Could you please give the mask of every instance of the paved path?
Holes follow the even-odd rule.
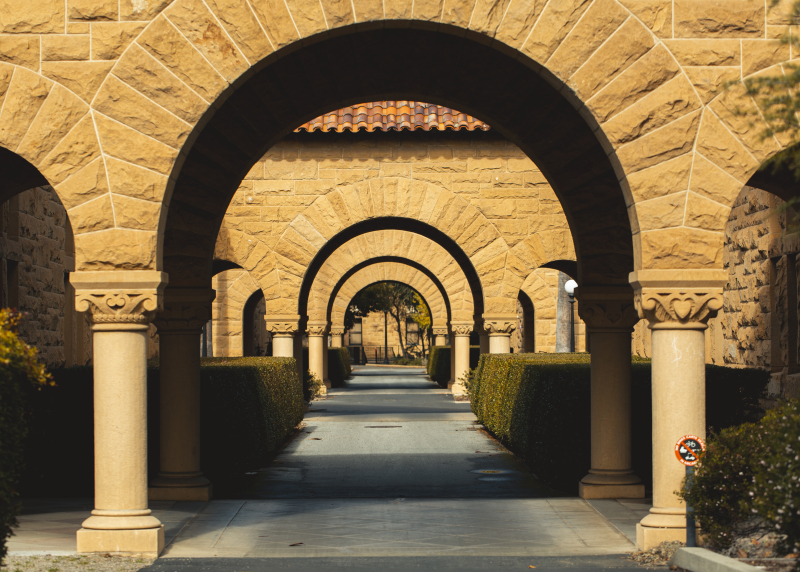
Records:
[[[426,379],[421,369],[359,367],[345,389],[331,390],[328,398],[314,402],[305,420],[306,427],[270,464],[255,475],[249,489],[236,499],[222,499],[207,503],[150,503],[166,527],[168,546],[157,566],[180,572],[208,570],[210,559],[217,558],[219,570],[256,570],[260,559],[247,566],[239,558],[267,557],[270,569],[282,570],[285,562],[292,570],[315,569],[332,558],[345,556],[354,569],[393,569],[470,570],[517,567],[530,558],[541,558],[539,567],[610,569],[629,565],[618,556],[634,549],[635,524],[650,507],[640,502],[591,501],[557,495],[532,477],[518,461],[478,428],[468,403],[454,402],[451,395]],[[28,501],[19,531],[8,547],[13,551],[74,551],[74,532],[89,512],[90,501]],[[322,569],[337,569],[331,563]]]

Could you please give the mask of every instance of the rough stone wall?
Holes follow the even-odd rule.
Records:
[[[216,292],[216,296],[212,306],[212,321],[213,355],[217,357],[231,357],[243,355],[244,345],[243,326],[244,328],[243,314],[247,301],[258,289],[258,285],[248,272],[240,269],[225,270],[212,278],[212,287]],[[254,311],[254,317],[259,318],[253,322],[254,334],[258,329],[258,337],[254,337],[254,344],[258,344],[262,348],[266,348],[268,337],[263,316],[265,311],[262,303]]]

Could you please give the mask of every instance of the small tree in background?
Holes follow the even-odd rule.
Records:
[[[407,355],[402,333],[402,325],[410,314],[410,309],[413,308],[415,291],[406,285],[396,282],[381,282],[367,287],[362,290],[352,299],[345,316],[345,329],[351,329],[356,317],[365,317],[373,312],[385,312],[392,316],[396,323],[398,336],[403,357]]]
[[[26,385],[42,386],[53,383],[42,364],[37,360],[37,350],[23,342],[16,334],[20,316],[17,312],[3,308],[0,312],[0,562],[4,559],[7,553],[6,541],[12,535],[12,529],[17,523],[16,517],[19,511],[17,484],[23,468],[24,440],[26,433],[24,410]]]
[[[428,307],[424,300],[418,293],[414,292],[414,311],[411,315],[411,318],[419,325],[422,354],[422,356],[425,356],[425,341],[426,335],[432,324],[432,318]]]

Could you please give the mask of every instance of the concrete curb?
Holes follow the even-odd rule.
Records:
[[[759,568],[743,563],[739,561],[713,552],[703,548],[680,548],[669,562],[670,567],[673,565],[694,572],[757,572]]]

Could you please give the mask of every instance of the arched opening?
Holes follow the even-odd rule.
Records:
[[[271,355],[271,349],[268,335],[266,329],[264,318],[264,295],[262,290],[258,289],[248,299],[244,306],[242,317],[243,356],[258,356]]]
[[[535,324],[536,317],[533,303],[530,298],[524,291],[520,290],[518,296],[519,308],[520,312],[519,317],[520,326],[519,330],[520,340],[516,345],[519,351],[523,353],[532,353],[536,351],[536,333]]]

